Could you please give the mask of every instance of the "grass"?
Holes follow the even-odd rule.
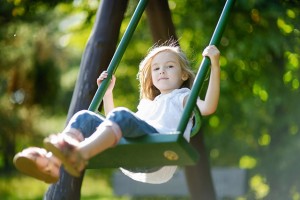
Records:
[[[39,200],[43,199],[44,194],[49,186],[50,185],[22,174],[16,173],[15,174],[5,175],[0,175],[0,199],[11,200]],[[81,199],[84,200],[129,200],[129,198],[118,197],[114,197],[112,189],[108,180],[108,176],[109,172],[102,173],[102,175],[95,170],[88,170],[85,175],[82,187],[81,194]]]
[[[19,175],[1,175],[0,182],[0,199],[11,200],[33,200],[42,199],[43,194],[46,190],[48,186],[47,184],[29,177],[18,174]]]
[[[98,170],[87,170],[84,179],[82,186],[81,193],[81,199],[84,200],[187,200],[187,198],[158,197],[129,197],[131,196],[118,197],[114,196],[110,181],[111,170],[102,171]],[[44,194],[49,186],[48,184],[42,182],[32,178],[19,173],[7,175],[0,175],[0,199],[7,200],[39,200],[43,199]]]

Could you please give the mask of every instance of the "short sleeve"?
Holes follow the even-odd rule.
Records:
[[[185,97],[189,96],[191,92],[189,89],[185,89],[187,90],[183,90],[183,91],[179,96],[179,100],[178,100],[182,108],[183,108],[183,104]]]

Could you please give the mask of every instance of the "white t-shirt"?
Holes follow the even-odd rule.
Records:
[[[175,132],[179,124],[183,111],[183,102],[185,97],[190,94],[190,89],[186,88],[181,89],[175,89],[170,93],[162,95],[157,96],[153,101],[146,99],[141,100],[138,106],[138,110],[136,113],[137,116],[145,121],[154,127],[159,133],[164,134],[171,134]],[[131,172],[125,169],[121,168],[121,169],[124,174],[137,181],[158,184],[166,182],[171,179],[177,168],[177,166],[165,166],[157,171],[149,173],[139,173]],[[192,129],[192,119],[190,119],[184,133],[184,136],[188,142],[189,141],[191,129]]]

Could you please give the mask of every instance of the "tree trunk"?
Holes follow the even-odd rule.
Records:
[[[212,200],[216,199],[210,169],[209,160],[206,154],[204,142],[204,138],[200,132],[198,135],[194,137],[191,141],[192,145],[196,148],[201,156],[200,160],[196,166],[190,166],[185,168],[185,172],[191,197],[192,200]],[[177,38],[172,20],[171,14],[167,0],[150,0],[146,9],[147,17],[149,23],[153,38],[154,42],[160,44],[170,39],[177,40]],[[179,45],[177,41],[175,42]]]
[[[98,10],[96,20],[90,37],[84,52],[81,62],[79,75],[76,84],[68,114],[67,121],[79,110],[87,109],[97,89],[96,80],[100,73],[102,71],[106,69],[114,53],[118,41],[119,31],[127,6],[128,0],[102,0]],[[75,200],[80,199],[82,180],[83,182],[84,171],[80,178],[74,178],[64,171],[63,167],[60,168],[60,181],[50,186],[44,197],[45,200]]]
[[[191,144],[196,148],[200,155],[200,158],[196,166],[188,166],[185,168],[185,172],[189,190],[191,196],[191,200],[215,200],[216,198],[215,191],[213,185],[210,166],[208,157],[205,149],[204,138],[202,131],[195,136],[191,139]]]
[[[176,44],[179,45],[177,41],[177,38],[174,25],[172,21],[171,12],[169,8],[168,1],[166,0],[150,0],[146,8],[146,12],[148,21],[151,31],[154,43],[162,44],[166,41],[171,39],[176,40]]]
[[[82,58],[79,76],[76,84],[68,114],[68,121],[77,111],[88,108],[97,88],[96,81],[101,71],[105,70],[108,66],[115,51],[117,45],[120,27],[122,21],[127,7],[127,0],[103,0],[100,5],[95,23],[89,40]]]

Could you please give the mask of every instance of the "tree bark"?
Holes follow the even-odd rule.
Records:
[[[188,185],[191,200],[215,200],[216,196],[212,180],[210,164],[209,163],[209,158],[208,158],[204,142],[204,137],[202,131],[195,136],[191,139],[191,144],[196,148],[200,155],[200,158],[198,162],[195,166],[189,166],[185,167],[185,173]]]
[[[102,0],[98,10],[95,23],[90,37],[81,60],[80,70],[68,112],[67,123],[75,113],[80,110],[87,109],[97,89],[96,80],[100,73],[102,71],[106,69],[115,51],[118,39],[120,28],[127,6],[128,0]],[[83,171],[81,178],[74,178],[64,171],[63,167],[60,168],[60,180],[55,184],[50,185],[44,197],[45,200],[80,200],[81,189],[84,173]]]
[[[79,76],[76,84],[68,114],[68,119],[76,113],[77,111],[88,108],[97,88],[96,81],[101,71],[105,70],[108,66],[115,51],[118,40],[120,26],[122,22],[127,6],[127,0],[103,0],[100,5],[95,23],[90,37],[84,52],[81,63]]]
[[[190,166],[185,168],[186,177],[190,194],[192,200],[212,200],[216,199],[210,169],[209,160],[206,154],[203,134],[199,133],[193,138],[191,140],[192,145],[196,148],[201,156],[200,161],[194,166]],[[175,31],[174,25],[172,21],[171,12],[167,0],[150,0],[146,9],[148,23],[149,23],[154,43],[163,44],[166,40],[174,40],[179,45]]]
[[[174,25],[172,20],[171,13],[167,0],[150,0],[146,8],[147,19],[149,24],[152,36],[154,43],[161,44],[170,39],[175,40],[176,44],[179,45],[178,41],[177,43],[177,38]]]

